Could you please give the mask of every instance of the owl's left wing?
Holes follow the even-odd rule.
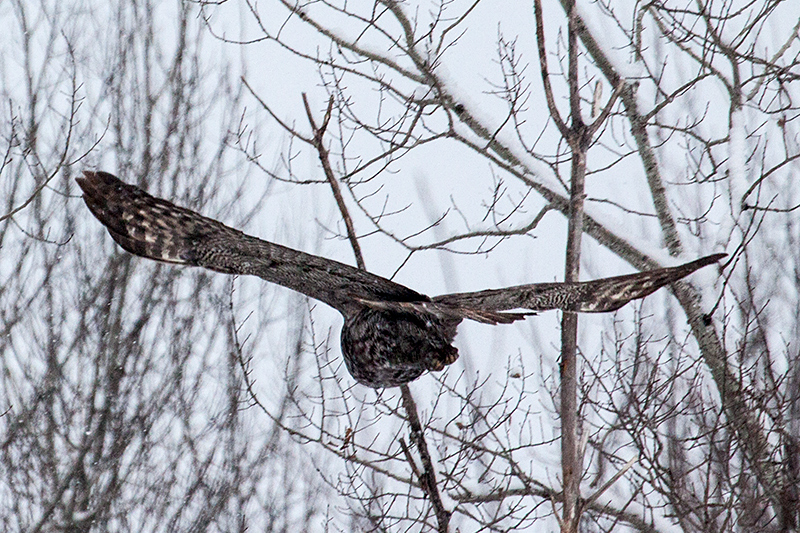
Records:
[[[127,251],[142,257],[170,263],[202,267],[229,274],[254,275],[302,293],[327,304],[344,313],[363,307],[358,300],[429,301],[427,297],[397,283],[346,264],[262,240],[225,225],[218,221],[149,194],[137,187],[123,182],[109,173],[85,171],[83,177],[76,180],[83,191],[84,201],[93,214],[107,229],[112,238]]]

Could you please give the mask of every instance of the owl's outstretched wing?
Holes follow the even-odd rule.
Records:
[[[458,293],[439,296],[432,299],[432,305],[437,305],[478,309],[489,312],[494,312],[512,309],[524,309],[535,311],[554,309],[576,312],[608,312],[616,310],[633,300],[645,297],[660,288],[676,281],[703,267],[716,262],[723,258],[727,254],[714,254],[674,267],[657,269],[633,274],[575,283],[539,283],[467,293]]]
[[[87,172],[77,181],[83,191],[84,202],[122,248],[136,255],[170,263],[198,266],[229,274],[253,275],[300,292],[321,301],[342,312],[355,306],[361,307],[357,300],[406,301],[425,302],[429,298],[397,283],[345,264],[285,247],[256,238],[192,211],[155,197],[134,186],[125,183],[107,172]]]

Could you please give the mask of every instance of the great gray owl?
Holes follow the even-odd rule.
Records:
[[[253,237],[192,211],[155,197],[107,173],[86,171],[83,178],[77,178],[86,204],[122,248],[136,255],[170,263],[198,266],[229,274],[253,275],[294,290],[330,305],[345,317],[340,340],[346,367],[356,381],[374,388],[397,386],[415,379],[426,371],[438,371],[457,360],[458,352],[452,344],[458,324],[465,318],[488,324],[511,323],[530,314],[511,310],[537,311],[559,309],[569,312],[608,312],[619,308],[722,258],[726,254],[715,254],[679,266],[579,283],[540,283],[467,293],[449,294],[431,298],[387,279],[336,261],[312,255]]]

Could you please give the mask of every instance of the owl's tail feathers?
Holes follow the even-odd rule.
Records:
[[[127,184],[107,172],[84,171],[84,177],[75,179],[83,191],[83,199],[92,213],[107,229],[112,238],[125,250],[136,255],[165,262],[192,265],[198,264],[192,253],[191,241],[202,238],[202,227],[208,230],[209,226],[201,215],[150,195],[138,188]]]

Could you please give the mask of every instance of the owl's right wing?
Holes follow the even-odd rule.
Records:
[[[576,283],[539,283],[467,293],[450,294],[434,297],[432,301],[433,305],[468,308],[489,312],[503,311],[513,309],[524,309],[532,311],[540,311],[554,309],[576,312],[608,312],[616,310],[633,300],[645,297],[660,288],[676,281],[707,265],[715,263],[727,255],[723,253],[711,255],[674,267],[657,269],[626,275]]]
[[[86,205],[119,245],[129,252],[139,256],[169,263],[198,266],[229,274],[253,275],[294,290],[321,301],[341,311],[358,304],[359,300],[429,301],[427,297],[399,284],[355,267],[258,239],[190,210],[152,196],[137,187],[125,183],[109,173],[85,171],[83,178],[77,178]]]

